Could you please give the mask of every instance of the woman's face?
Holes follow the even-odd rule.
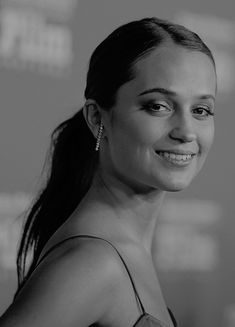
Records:
[[[170,191],[177,191],[185,188],[200,170],[206,158],[213,141],[214,133],[214,99],[216,91],[216,74],[212,63],[209,57],[203,53],[189,50],[174,44],[167,44],[155,50],[135,64],[136,77],[120,87],[117,93],[117,100],[115,105],[112,109],[112,113],[104,117],[106,136],[101,155],[101,164],[105,171],[126,184],[136,191],[140,192],[155,189]]]

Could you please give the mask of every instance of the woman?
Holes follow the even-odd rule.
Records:
[[[216,89],[216,75],[214,59],[209,49],[196,34],[183,27],[155,18],[149,18],[129,23],[117,29],[98,46],[91,57],[87,78],[84,107],[71,118],[61,124],[53,134],[53,153],[50,172],[47,184],[32,208],[25,225],[18,256],[19,287],[13,303],[0,320],[0,327],[26,326],[126,326],[177,326],[173,316],[165,303],[157,275],[157,269],[152,252],[152,244],[156,228],[157,217],[166,192],[179,191],[187,187],[203,165],[213,140],[214,128],[213,118]],[[33,248],[31,265],[26,273],[26,262]]]

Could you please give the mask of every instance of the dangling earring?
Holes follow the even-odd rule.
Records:
[[[99,128],[97,137],[95,151],[98,151],[100,146],[100,143],[103,131],[103,125],[101,121]]]

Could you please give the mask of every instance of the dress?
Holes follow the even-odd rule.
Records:
[[[102,240],[106,242],[112,246],[112,247],[117,253],[125,267],[131,281],[136,298],[140,305],[142,313],[141,314],[133,326],[134,327],[168,327],[167,325],[155,317],[145,311],[144,307],[141,301],[135,285],[134,281],[126,264],[124,260],[119,252],[115,246],[109,241],[105,239],[96,236],[90,235],[76,235],[65,239],[61,241],[53,246],[48,250],[46,252],[40,259],[36,266],[38,266],[44,258],[56,248],[68,240],[76,238],[89,238]],[[169,313],[171,317],[174,327],[177,327],[177,323],[173,314],[169,308],[168,309]],[[93,324],[89,327],[98,327],[98,325],[97,324]]]

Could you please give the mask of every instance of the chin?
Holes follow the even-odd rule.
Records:
[[[188,185],[184,186],[186,185],[175,185],[175,186],[167,188],[166,190],[165,188],[165,191],[170,192],[178,192],[183,190],[188,187]]]
[[[178,192],[183,190],[187,188],[191,183],[192,179],[188,180],[180,179],[182,180],[174,180],[168,181],[164,183],[160,186],[161,189],[168,192]]]
[[[178,192],[183,190],[190,186],[195,177],[199,174],[199,169],[195,170],[186,172],[188,173],[170,173],[162,175],[161,179],[158,179],[158,188],[168,192]]]

